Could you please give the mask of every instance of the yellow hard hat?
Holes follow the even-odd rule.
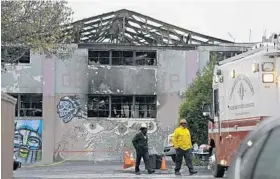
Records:
[[[180,122],[180,124],[185,123],[187,123],[186,119],[181,119]]]

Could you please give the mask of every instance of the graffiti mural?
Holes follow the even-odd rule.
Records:
[[[34,163],[41,160],[42,156],[42,139],[43,121],[41,120],[15,120],[15,124],[14,143],[14,152],[15,156],[20,162],[25,163]]]
[[[60,119],[65,123],[69,123],[75,117],[79,119],[83,118],[85,119],[87,115],[86,112],[86,110],[82,108],[78,97],[76,96],[66,96],[62,97],[57,105],[57,112],[59,116]]]
[[[90,121],[84,120],[82,124],[78,126],[74,126],[63,134],[61,140],[57,143],[56,147],[56,151],[54,157],[54,161],[59,161],[71,158],[71,157],[77,153],[79,153],[79,158],[83,160],[99,161],[106,160],[122,160],[123,155],[123,151],[126,149],[130,150],[134,153],[134,150],[131,142],[134,136],[139,130],[141,123],[145,122],[148,126],[149,140],[150,146],[150,150],[155,151],[158,153],[162,153],[165,138],[169,135],[169,131],[160,129],[155,121],[131,121],[125,120],[121,121],[109,120],[103,119],[105,120],[92,120]],[[78,148],[79,152],[76,152]],[[80,145],[83,143],[83,146]]]
[[[134,136],[139,130],[142,123],[146,123],[148,127],[149,140],[150,146],[152,151],[156,151],[156,153],[162,153],[165,138],[169,135],[169,131],[163,130],[159,127],[159,123],[155,120],[147,120],[143,119],[139,120],[134,120],[122,118],[114,119],[113,120],[104,118],[102,119],[87,119],[86,108],[83,102],[79,96],[64,96],[58,101],[57,108],[58,117],[65,123],[69,123],[71,125],[62,125],[61,130],[62,132],[56,144],[56,148],[54,154],[54,161],[69,160],[90,160],[96,162],[96,161],[113,160],[122,160],[124,150],[127,149],[133,152],[135,151],[131,142]],[[76,122],[69,122],[74,121]]]

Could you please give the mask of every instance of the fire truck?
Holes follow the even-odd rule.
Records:
[[[252,50],[219,62],[219,64],[215,66],[213,74],[213,97],[212,104],[203,104],[203,115],[209,119],[208,128],[208,132],[210,148],[210,160],[209,169],[211,169],[214,177],[223,177],[226,169],[229,167],[241,143],[250,131],[263,120],[267,119],[272,116],[278,116],[280,113],[280,59],[279,36],[274,35],[273,42],[257,44]]]

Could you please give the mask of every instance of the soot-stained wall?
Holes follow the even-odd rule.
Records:
[[[144,67],[138,66],[134,67],[124,66],[105,66],[99,65],[101,66],[89,66],[88,74],[88,78],[89,88],[88,90],[90,94],[156,94],[156,75],[157,67]]]
[[[120,94],[154,95],[158,95],[158,109],[156,119],[135,118],[131,119],[127,118],[86,118],[86,95],[83,88],[80,92],[76,91],[74,87],[60,91],[56,95],[55,101],[57,114],[55,122],[56,129],[55,148],[53,159],[57,161],[68,159],[75,160],[91,160],[95,161],[104,160],[121,160],[125,149],[134,151],[131,141],[133,137],[140,127],[141,123],[146,123],[148,126],[150,148],[150,152],[160,153],[163,151],[164,143],[168,135],[173,132],[177,122],[178,116],[178,110],[182,100],[180,92],[184,92],[187,83],[186,72],[186,56],[187,52],[175,50],[158,50],[158,65],[146,67],[140,66],[117,66],[91,65],[81,73],[87,70],[88,88],[88,94]],[[59,72],[56,76],[60,76],[65,70],[69,71],[69,68],[64,67],[62,64],[56,67]],[[72,66],[82,66],[73,62]],[[75,73],[78,73],[79,69],[75,69]],[[62,92],[67,90],[67,93]]]
[[[1,87],[1,91],[9,93],[18,93],[16,92],[25,93],[41,93],[42,91],[42,61],[45,57],[41,55],[36,54],[31,51],[30,60],[30,64],[19,64],[15,66],[6,65],[7,71],[7,72],[1,74],[1,80],[2,78]]]

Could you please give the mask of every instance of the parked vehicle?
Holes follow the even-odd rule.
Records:
[[[172,140],[173,134],[169,134],[167,138],[164,142],[164,154],[165,156],[169,156],[171,157],[173,162],[175,163],[176,155],[176,151],[173,146]]]
[[[13,157],[13,161],[14,159],[13,164],[13,169],[14,171],[18,169],[19,168],[21,168],[21,162],[17,161],[16,157],[14,155]]]
[[[250,131],[263,120],[279,114],[280,104],[280,54],[280,50],[279,45],[275,43],[268,44],[258,44],[255,49],[222,61],[215,67],[213,77],[213,98],[212,105],[206,104],[203,105],[203,115],[209,119],[208,129],[210,148],[210,166],[214,177],[223,177],[226,169],[230,166],[240,145]],[[278,39],[277,35],[273,37]]]
[[[235,157],[228,172],[228,179],[275,179],[279,178],[280,164],[280,130],[280,117],[277,118],[266,120],[259,125],[251,132],[242,143]]]
[[[165,156],[169,156],[171,157],[173,162],[175,163],[176,157],[176,151],[173,146],[172,140],[173,134],[169,134],[167,138],[164,143],[164,154]],[[193,146],[193,152],[191,152],[195,155],[198,155],[202,157],[202,156],[209,155],[209,146],[205,144],[203,144],[198,147],[198,144],[194,143]]]

